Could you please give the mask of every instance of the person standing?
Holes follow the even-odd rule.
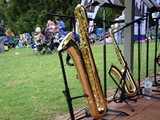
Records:
[[[117,42],[118,44],[122,44],[122,39],[124,30],[119,30],[121,31],[117,32]],[[118,17],[119,22],[120,21],[125,20],[125,16],[124,11],[122,11],[122,15]],[[126,24],[123,22],[119,23],[118,22],[118,27],[120,27],[120,28],[124,26]]]
[[[117,44],[118,42],[119,44],[119,36],[118,35],[120,34],[118,33],[119,31],[114,34]],[[118,13],[115,17],[115,21],[118,21],[120,16]],[[111,29],[113,27],[118,28],[116,27],[118,27],[119,23],[115,23],[114,26],[112,25]],[[115,29],[114,32],[118,30],[119,29]]]
[[[64,35],[65,29],[65,23],[61,20],[58,18],[56,18],[56,22],[57,26],[56,25],[57,31],[58,31],[60,36]]]

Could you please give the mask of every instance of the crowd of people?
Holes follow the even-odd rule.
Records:
[[[31,37],[32,37],[32,41],[30,40],[29,42],[27,39],[26,33],[18,35],[20,36],[20,40],[25,47],[27,44],[31,45],[32,48],[36,48],[38,51],[42,51],[42,54],[45,53],[45,49],[43,52],[43,48],[47,48],[48,46],[48,50],[49,48],[51,52],[52,51],[57,48],[59,44],[61,39],[59,39],[65,36],[65,23],[61,20],[58,17],[57,19],[56,17],[55,22],[50,20],[49,19],[45,27],[46,28],[36,27],[36,28],[34,32],[32,32]],[[44,31],[41,30],[44,29]]]
[[[57,17],[54,21],[52,20],[48,20],[46,24],[45,28],[37,27],[36,28],[34,32],[33,31],[29,38],[29,34],[31,33],[27,33],[19,34],[20,42],[21,42],[23,46],[31,45],[34,43],[37,47],[40,43],[42,48],[44,43],[45,45],[47,40],[50,43],[49,48],[52,50],[56,48],[57,48],[60,43],[61,37],[62,39],[65,35],[65,24],[61,19]],[[90,42],[91,44],[92,42],[94,43],[98,38],[96,26],[96,23],[92,23],[94,24],[90,25],[88,33]],[[116,39],[118,44],[122,44],[123,30],[121,30],[115,34],[115,39]],[[13,32],[10,28],[6,30],[4,36],[14,36],[14,34]],[[116,20],[124,20],[124,12],[123,10],[122,15],[116,15],[115,21]],[[115,24],[110,27],[120,27],[125,23],[115,23]],[[113,42],[112,41],[111,39],[106,38],[106,42],[109,43]],[[37,37],[37,35],[38,34],[38,38],[34,39],[34,37]],[[109,32],[106,32],[106,34],[109,34]],[[102,36],[99,37],[103,37],[103,34]],[[35,33],[37,33],[36,35]],[[45,31],[42,31],[43,30]]]
[[[65,36],[65,24],[61,19],[57,17],[54,21],[50,20],[49,19],[44,28],[38,27],[36,27],[34,32],[23,33],[18,35],[19,41],[19,43],[14,43],[16,44],[24,46],[28,46],[28,45],[32,47],[33,46],[37,46],[41,48],[46,47],[47,44],[48,46],[48,47],[51,51],[56,48],[57,48],[60,42],[61,38]],[[5,30],[3,26],[0,23],[0,36],[1,36],[5,37],[4,42],[4,46],[7,43],[8,47],[11,46],[6,42],[9,41],[10,43],[10,40],[6,40],[10,37],[15,37],[15,36],[12,30],[9,28]],[[35,39],[34,37],[39,37]],[[44,49],[40,49],[38,50],[42,50]],[[42,31],[43,30],[45,31]]]

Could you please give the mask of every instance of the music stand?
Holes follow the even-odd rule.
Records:
[[[149,9],[149,14],[148,12],[146,17],[149,15],[151,15],[151,13],[159,11],[159,7],[155,1],[151,0],[143,0],[143,1],[147,6]],[[138,80],[140,89],[139,90],[139,95],[145,96],[157,99],[160,99],[160,97],[153,96],[151,95],[147,95],[142,93],[142,89],[145,87],[140,87],[140,71],[139,73],[139,77],[138,75],[139,79]],[[156,19],[156,33],[155,48],[155,57],[157,53],[157,39],[158,25],[158,19]],[[156,61],[154,61],[154,81],[153,86],[155,83],[155,86],[158,86],[158,84],[156,80]],[[139,36],[139,42],[138,40],[139,47],[138,45],[139,58],[138,56],[139,60],[138,58],[139,63],[138,67],[139,65],[139,72],[140,70],[140,38]],[[148,57],[148,49],[147,47],[146,55],[147,53],[147,59]],[[140,29],[138,29],[138,33],[140,34]],[[154,90],[152,91],[159,92],[158,90]],[[138,23],[138,26],[140,26],[140,23]],[[147,77],[149,76],[147,75],[146,75]],[[147,46],[148,47],[148,43]],[[148,60],[147,61],[148,63]]]
[[[146,5],[148,8],[150,12],[156,12],[160,10],[160,4],[159,6],[155,0],[142,0]]]
[[[98,1],[100,0],[95,0],[92,4],[92,6],[97,6],[98,5],[102,7],[112,8],[122,10],[126,9],[125,8],[125,6],[123,6],[119,0],[114,0],[114,2],[113,2],[110,0],[109,0],[106,2],[107,1],[101,2]],[[101,0],[101,1],[102,1],[103,0]]]
[[[156,68],[156,63],[157,49],[157,43],[158,29],[158,21],[160,18],[155,18],[156,22],[155,21],[156,28],[156,32],[155,47],[155,52],[154,67],[154,81],[153,86],[160,86],[160,82],[157,82],[156,77],[156,71],[157,73]],[[159,6],[155,0],[143,0],[144,4],[145,3],[149,10],[149,14],[152,14],[154,12],[160,12],[160,4]]]

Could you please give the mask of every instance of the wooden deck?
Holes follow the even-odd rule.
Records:
[[[110,114],[108,113],[105,117],[106,119],[113,120],[160,120],[160,99],[153,99],[155,98],[147,99],[143,98],[140,96],[139,98],[138,96],[137,102],[132,101],[128,101],[131,106],[133,107],[134,111],[133,113],[130,109],[129,109],[125,103],[115,103],[113,102],[109,104],[109,108],[112,109],[119,110],[125,112],[129,114],[129,116],[116,115]],[[154,95],[158,97],[158,96],[160,97],[160,92],[158,93],[159,95],[155,94]]]
[[[134,110],[134,112],[133,112],[127,107],[126,103],[120,103],[110,102],[108,105],[108,109],[110,110],[121,111],[126,113],[130,116],[125,116],[118,113],[108,111],[105,116],[100,120],[160,120],[160,99],[154,99],[156,98],[147,99],[142,97],[144,96],[139,95],[137,98],[137,102],[131,100],[127,100],[130,105],[131,105]],[[158,90],[159,92],[156,92],[152,91],[152,96],[155,96],[160,98],[160,91],[160,87],[153,87],[153,90]],[[69,117],[70,117],[69,114],[68,115],[60,116],[53,120],[70,120]],[[85,111],[84,110],[80,112],[79,111],[76,118],[77,119],[85,115]],[[108,92],[108,99],[112,99],[112,97],[114,93],[113,89],[112,91]],[[86,117],[81,120],[92,120],[94,119],[90,117]],[[80,117],[78,114],[81,114]]]

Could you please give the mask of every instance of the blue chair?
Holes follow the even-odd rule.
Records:
[[[30,46],[31,44],[31,37],[30,33],[25,33],[25,35],[27,39],[27,42]]]
[[[16,43],[15,44],[14,36],[6,36],[5,41],[4,39],[4,44],[8,46],[10,48],[11,48],[15,47]]]
[[[96,31],[97,37],[100,37],[101,38],[103,34],[103,28],[97,28]]]

